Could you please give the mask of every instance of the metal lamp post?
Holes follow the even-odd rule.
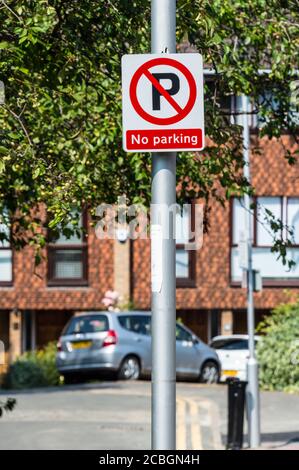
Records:
[[[161,251],[158,255],[161,259],[158,276],[161,277],[161,287],[157,289],[152,289],[152,448],[156,450],[174,450],[176,446],[176,313],[175,239],[170,217],[163,217],[162,205],[169,207],[176,203],[176,152],[169,153],[152,153],[152,196],[151,219],[152,227],[160,228],[161,244]],[[152,0],[151,5],[151,45],[152,53],[176,53],[176,0]],[[152,257],[155,256],[155,242],[152,237]],[[155,260],[152,259],[152,267]]]
[[[255,353],[255,344],[254,337],[255,327],[254,304],[253,294],[254,290],[254,275],[252,261],[252,225],[251,202],[249,194],[245,194],[244,199],[245,227],[247,247],[247,326],[249,341],[249,357],[247,365],[247,372],[248,382],[246,394],[248,421],[249,444],[252,448],[260,446],[260,412],[259,395],[258,372],[258,364]],[[244,177],[250,182],[250,137],[248,117],[249,105],[249,97],[242,94],[241,101],[243,132],[243,153],[245,165],[244,166]]]

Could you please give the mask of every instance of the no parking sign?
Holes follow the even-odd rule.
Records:
[[[180,151],[201,150],[204,146],[204,120],[203,97],[203,71],[202,58],[200,54],[157,54],[140,55],[123,55],[122,63],[123,113],[123,146],[125,151],[139,152],[146,151],[154,152],[159,151]]]

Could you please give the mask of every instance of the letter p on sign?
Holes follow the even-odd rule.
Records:
[[[138,55],[126,55],[122,57],[122,93],[123,115],[123,149],[129,152],[184,151],[201,150],[204,146],[203,76],[202,56],[198,54],[182,54]]]

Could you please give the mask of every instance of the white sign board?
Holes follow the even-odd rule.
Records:
[[[204,146],[204,119],[203,96],[203,72],[202,55],[194,53],[190,54],[146,54],[126,55],[122,57],[122,93],[123,123],[123,149],[128,152],[184,151],[201,150]]]

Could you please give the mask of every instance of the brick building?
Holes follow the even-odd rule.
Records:
[[[241,287],[242,272],[238,265],[238,237],[243,225],[243,209],[237,200],[231,200],[224,209],[220,204],[214,203],[211,213],[209,233],[205,234],[202,248],[197,252],[189,253],[189,273],[184,286],[180,279],[177,290],[177,315],[204,340],[220,333],[246,333],[246,289]],[[294,228],[294,246],[288,250],[288,259],[299,262],[299,169],[297,164],[291,167],[283,157],[285,150],[280,142],[264,138],[260,145],[262,149],[261,155],[251,154],[252,183],[255,188],[258,206],[268,209],[285,223]],[[270,313],[271,309],[280,303],[295,299],[299,292],[299,267],[296,266],[290,270],[277,259],[277,254],[271,252],[272,241],[268,225],[261,215],[255,214],[253,223],[254,231],[253,262],[254,268],[260,270],[263,280],[263,290],[254,294],[256,324],[260,321],[264,315]],[[141,308],[148,308],[150,301],[150,274],[148,264],[150,253],[149,245],[144,241],[135,241],[132,253],[132,296],[136,305]],[[284,136],[283,145],[290,149],[292,140],[289,136]],[[255,146],[257,137],[252,133],[250,145]],[[259,223],[258,219],[264,223]]]
[[[8,244],[0,247],[0,337],[11,360],[25,350],[41,346],[51,340],[57,339],[65,323],[75,311],[103,309],[102,300],[107,289],[115,289],[132,302],[136,309],[150,309],[150,240],[138,240],[121,243],[117,240],[98,240],[93,230],[89,230],[88,237],[80,239],[75,238],[68,240],[63,237],[48,246],[45,260],[35,269],[32,249],[28,247],[20,252],[13,252]],[[238,263],[238,240],[243,218],[238,200],[234,199],[224,208],[214,202],[211,213],[209,234],[205,234],[202,248],[195,252],[185,252],[178,244],[177,253],[178,285],[177,290],[177,315],[204,340],[221,332],[246,332],[246,291],[241,286],[241,273]],[[299,256],[299,174],[297,165],[290,167],[283,157],[284,150],[280,142],[264,138],[260,143],[263,151],[261,155],[251,154],[252,183],[255,188],[258,202],[295,228],[294,245],[288,253],[296,262]],[[265,225],[254,222],[253,262],[263,276],[263,290],[254,295],[257,322],[279,303],[294,299],[299,293],[299,265],[288,271],[270,250],[271,237]],[[290,137],[285,135],[282,143],[287,147],[293,145]],[[255,147],[257,136],[252,132],[251,143]],[[87,224],[87,220],[82,220],[82,224]]]

